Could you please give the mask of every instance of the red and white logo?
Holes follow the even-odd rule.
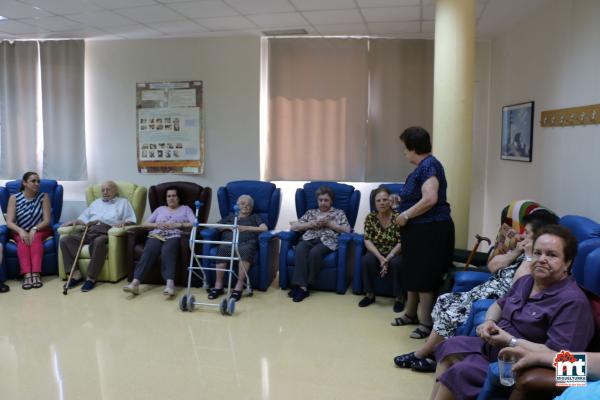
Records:
[[[562,350],[555,356],[553,363],[556,372],[555,376],[556,386],[586,386],[587,382],[587,361],[585,353],[572,353],[568,351]]]

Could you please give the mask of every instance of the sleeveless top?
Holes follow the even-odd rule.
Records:
[[[24,230],[29,231],[34,226],[38,224],[43,218],[43,206],[42,208],[44,193],[40,192],[31,200],[26,199],[22,191],[16,194],[16,224]]]

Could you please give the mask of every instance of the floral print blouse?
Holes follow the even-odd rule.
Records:
[[[365,236],[365,240],[370,240],[383,256],[387,256],[392,249],[400,242],[401,235],[400,233],[401,227],[396,222],[396,218],[399,214],[395,212],[392,212],[391,223],[386,229],[382,226],[377,217],[377,211],[368,214],[365,220],[364,230]]]
[[[334,221],[338,225],[345,226],[349,226],[349,223],[343,210],[332,207],[325,214],[318,209],[309,209],[299,220],[300,223],[305,223],[321,219],[329,219]],[[329,228],[319,228],[315,229],[309,229],[302,235],[302,239],[306,241],[319,238],[323,244],[333,251],[337,250],[338,244],[338,240],[337,240],[339,233]]]

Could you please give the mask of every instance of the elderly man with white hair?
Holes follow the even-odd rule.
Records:
[[[238,217],[239,232],[238,249],[241,259],[239,266],[237,283],[230,296],[237,302],[241,299],[247,272],[250,267],[255,255],[258,250],[258,237],[261,232],[267,231],[267,227],[258,214],[252,214],[254,202],[251,196],[245,194],[238,197],[237,204],[240,209]],[[216,281],[214,287],[209,291],[208,298],[212,300],[217,298],[224,293],[223,284],[224,271],[227,266],[227,261],[217,263]],[[228,257],[231,255],[231,245],[219,245],[217,252],[217,256]],[[227,230],[222,233],[221,241],[232,241],[233,234],[231,230]],[[234,215],[230,214],[218,222],[220,224],[233,224],[234,220]]]
[[[108,230],[113,227],[121,227],[136,223],[136,217],[132,206],[127,199],[118,197],[118,188],[114,181],[106,181],[101,185],[102,197],[93,201],[87,209],[75,220],[66,222],[61,226],[90,225],[84,240],[84,244],[89,244],[90,254],[90,261],[87,271],[87,277],[80,291],[85,292],[92,290],[106,260],[108,249]],[[65,272],[69,274],[80,243],[82,239],[83,233],[60,237],[60,246],[62,253]],[[84,281],[81,272],[77,269],[67,284],[69,289]]]

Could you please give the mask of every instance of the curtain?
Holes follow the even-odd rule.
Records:
[[[36,102],[38,54],[36,42],[18,42],[10,43],[3,40],[0,44],[0,178],[5,179],[20,179],[24,172],[37,169],[37,111]]]
[[[404,181],[409,172],[415,168],[404,158],[402,142],[398,138],[405,128],[416,125],[424,127],[432,135],[433,113],[433,72],[434,44],[432,40],[375,39],[370,41],[369,58],[370,81],[369,86],[369,121],[367,137],[365,176],[365,181],[387,181],[391,182]]]
[[[269,125],[267,137],[268,146],[265,169],[265,179],[272,180],[362,180],[364,173],[364,151],[367,117],[368,71],[366,39],[269,39]]]
[[[70,40],[68,41],[56,41],[40,42],[40,54],[43,131],[44,146],[43,151],[43,176],[61,180],[87,180],[85,133],[84,84],[84,57],[85,49],[83,40]]]
[[[405,128],[414,125],[424,126],[431,134],[433,102],[433,41],[422,40],[362,39],[270,39],[268,63],[269,109],[265,180],[311,180],[322,179],[346,181],[402,181],[414,167],[405,160],[399,136]]]

